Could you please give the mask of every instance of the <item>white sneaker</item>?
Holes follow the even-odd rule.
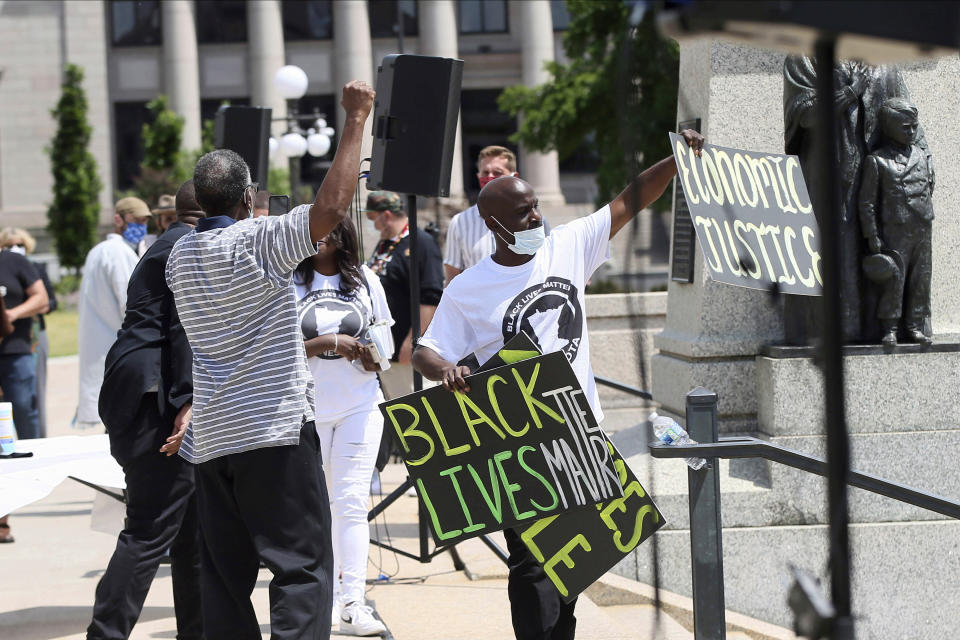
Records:
[[[340,616],[340,633],[348,635],[363,636],[381,635],[387,631],[385,625],[373,615],[373,609],[358,602],[353,602],[343,606]]]
[[[342,607],[342,604],[339,597],[335,596],[333,600],[331,616],[331,625],[332,627],[336,625],[340,622],[340,615]]]

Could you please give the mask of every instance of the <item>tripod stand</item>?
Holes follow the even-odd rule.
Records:
[[[407,209],[410,244],[409,249],[410,263],[409,267],[410,279],[411,341],[415,346],[420,336],[420,294],[418,236],[416,195],[407,194]],[[414,554],[377,540],[370,539],[370,543],[423,563],[428,563],[436,556],[446,551],[450,551],[456,571],[463,570],[465,566],[454,545],[436,546],[431,552],[429,542],[429,533],[423,504],[419,503],[418,511],[419,554]],[[409,477],[368,512],[368,521],[372,521],[392,504],[414,484]],[[506,564],[508,559],[507,553],[486,534],[480,536],[480,540],[501,560]],[[422,375],[414,369],[413,378],[414,393],[423,390]]]
[[[379,547],[418,561],[422,563],[427,563],[440,554],[448,551],[451,555],[456,570],[463,570],[465,566],[457,550],[455,545],[437,546],[431,551],[429,547],[429,534],[422,502],[418,506],[418,520],[419,554],[414,554],[378,540],[371,539],[370,543]],[[403,483],[384,498],[368,512],[368,522],[373,520],[413,486],[412,480],[408,477]],[[506,552],[485,533],[478,538],[506,565],[509,557]]]

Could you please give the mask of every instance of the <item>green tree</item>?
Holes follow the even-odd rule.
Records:
[[[134,179],[134,193],[149,204],[155,203],[161,194],[174,194],[179,187],[192,173],[191,152],[181,150],[185,119],[170,108],[168,99],[164,94],[147,103],[147,108],[152,117],[150,122],[144,123],[141,134],[144,145],[144,155],[140,165],[139,175]]]
[[[170,108],[168,99],[164,94],[147,103],[147,108],[153,118],[151,122],[143,124],[142,131],[142,137],[144,144],[144,154],[142,165],[155,170],[174,170],[179,164],[185,119]]]
[[[267,188],[272,194],[281,195],[291,195],[290,174],[287,167],[270,166],[268,172],[268,183]]]
[[[57,122],[57,130],[48,151],[50,157],[53,180],[53,199],[48,210],[48,228],[52,235],[60,264],[78,271],[84,262],[86,255],[96,242],[96,231],[100,210],[99,197],[102,186],[95,159],[89,149],[92,128],[87,120],[88,104],[82,85],[84,71],[79,66],[67,64],[59,101],[51,114]]]
[[[586,143],[600,160],[597,172],[598,203],[609,201],[644,167],[670,153],[667,133],[675,127],[679,65],[679,47],[675,42],[662,39],[656,31],[653,11],[648,11],[637,24],[631,24],[631,7],[622,1],[566,0],[571,19],[562,43],[570,64],[548,63],[549,81],[537,87],[516,86],[505,89],[498,101],[500,109],[522,119],[519,131],[510,138],[537,152],[556,150],[562,161]],[[653,205],[661,210],[670,205],[665,196]]]

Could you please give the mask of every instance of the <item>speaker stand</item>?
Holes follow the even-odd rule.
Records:
[[[416,345],[420,336],[420,298],[419,265],[417,211],[416,194],[407,194],[408,231],[410,239],[410,287],[411,337],[412,345]],[[414,554],[372,538],[369,543],[423,563],[428,563],[436,556],[446,551],[450,553],[456,570],[461,571],[465,566],[454,545],[437,546],[431,551],[429,547],[430,537],[423,506],[418,497],[418,518],[419,554]],[[409,476],[405,481],[368,512],[368,522],[373,520],[414,485]],[[480,536],[481,540],[504,564],[508,564],[508,555],[501,547],[485,534]],[[413,374],[414,393],[423,389],[422,376],[415,368]]]

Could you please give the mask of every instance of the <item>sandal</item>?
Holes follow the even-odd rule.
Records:
[[[0,544],[5,543],[11,543],[15,542],[15,538],[11,535],[10,530],[10,525],[5,523],[0,525]]]

